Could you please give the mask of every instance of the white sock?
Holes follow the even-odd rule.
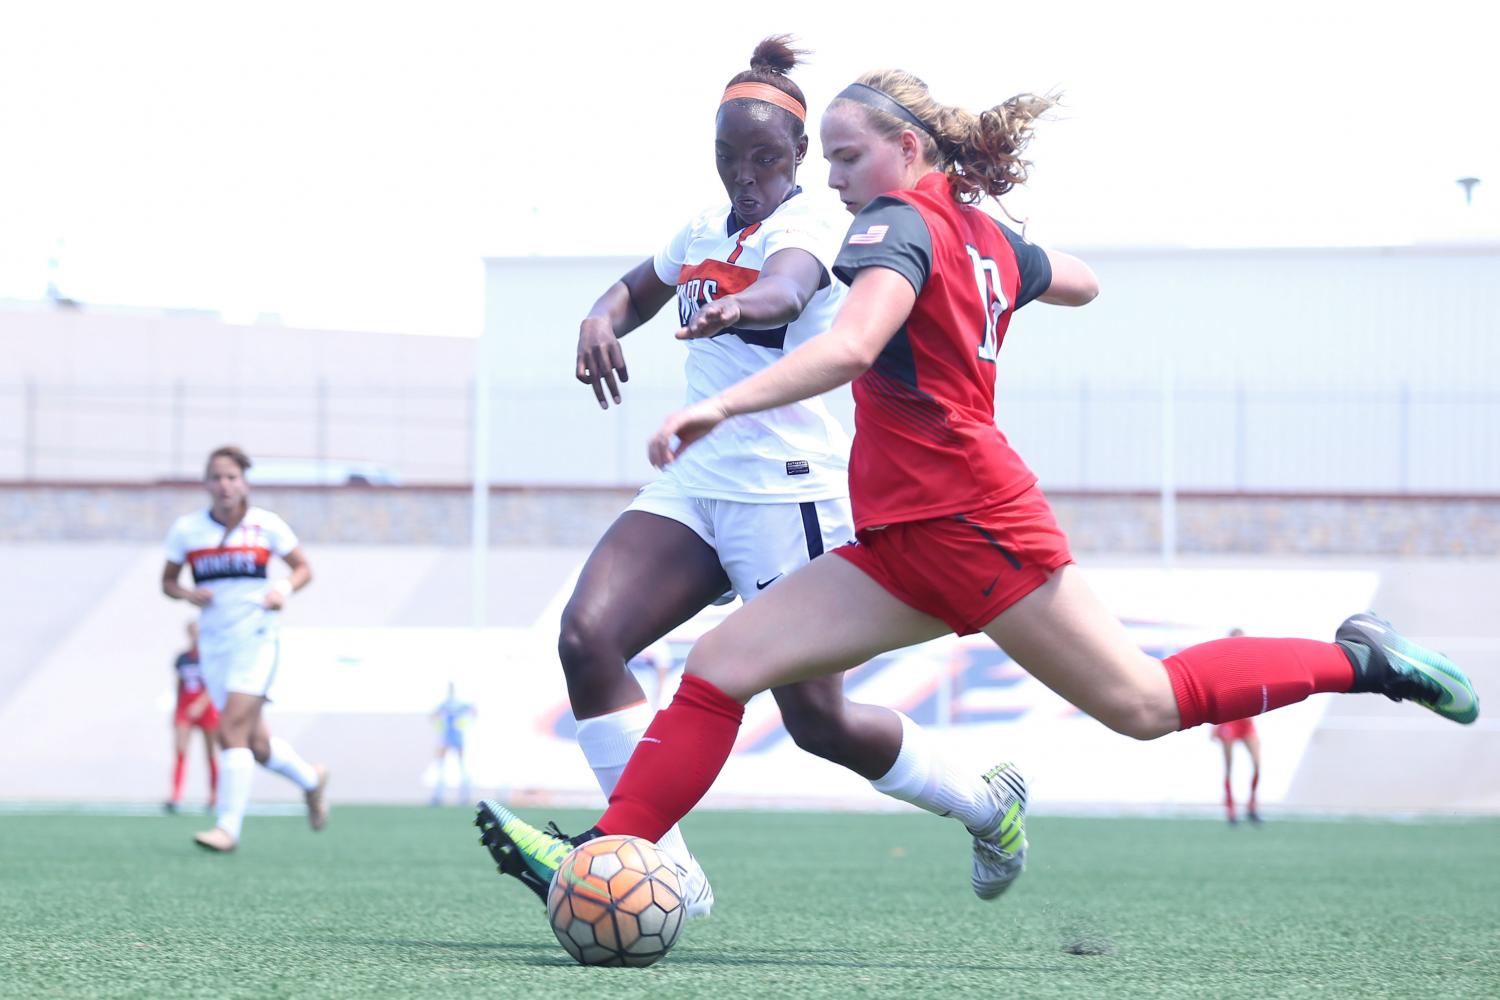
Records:
[[[225,748],[219,755],[219,783],[216,808],[216,825],[238,840],[249,799],[255,764],[253,753],[248,747]]]
[[[991,828],[997,820],[997,804],[980,772],[956,769],[937,755],[929,735],[908,717],[898,712],[902,725],[902,745],[896,760],[887,774],[871,782],[877,791],[941,816],[953,816],[971,830]]]
[[[298,754],[296,750],[285,740],[273,736],[270,740],[270,754],[264,765],[267,769],[290,780],[305,792],[316,788],[319,779],[316,770]]]
[[[647,703],[641,702],[617,711],[578,721],[576,740],[607,799],[617,784],[632,753],[656,713]],[[660,847],[682,864],[691,857],[679,827],[675,825],[656,842]]]

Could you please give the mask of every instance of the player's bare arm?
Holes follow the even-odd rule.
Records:
[[[312,580],[311,565],[299,546],[287,554],[284,559],[292,570],[291,576],[284,581],[280,581],[268,591],[265,600],[265,606],[272,610],[279,610],[285,607],[286,601],[290,594],[300,590]]]
[[[768,258],[756,281],[744,291],[718,299],[698,310],[686,326],[678,331],[677,338],[683,340],[711,337],[730,327],[749,329],[775,329],[798,318],[821,287],[825,287],[830,279],[825,270],[812,253],[798,248],[789,248],[777,252]]]
[[[161,583],[163,593],[170,598],[187,601],[197,607],[206,607],[212,600],[212,592],[205,588],[192,588],[181,585],[179,579],[183,564],[168,560],[164,565]]]
[[[682,449],[701,438],[729,416],[771,409],[816,396],[853,380],[874,364],[884,347],[904,324],[915,302],[916,293],[907,279],[892,269],[873,267],[860,270],[832,328],[765,369],[720,394],[670,415],[650,441],[647,454],[658,469],[670,463]]]
[[[601,408],[608,409],[605,388],[617,406],[622,402],[618,384],[628,381],[628,370],[618,340],[651,318],[675,295],[675,288],[665,284],[656,276],[652,260],[648,258],[633,268],[607,289],[594,305],[580,326],[575,375],[580,382],[591,386]]]
[[[1038,301],[1053,305],[1080,306],[1090,302],[1099,294],[1099,282],[1093,271],[1086,263],[1068,254],[1053,250],[1045,250],[1052,272],[1052,279],[1047,291],[1038,296]]]

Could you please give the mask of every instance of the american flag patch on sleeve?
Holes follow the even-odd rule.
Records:
[[[848,239],[848,245],[871,245],[881,243],[884,239],[889,229],[889,225],[881,224],[870,226],[865,232],[851,235]]]

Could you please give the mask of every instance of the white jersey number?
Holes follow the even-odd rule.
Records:
[[[982,257],[978,249],[972,245],[965,245],[973,266],[977,288],[984,313],[983,333],[978,352],[979,359],[996,363],[999,347],[997,330],[999,320],[1009,307],[1002,289],[999,267],[993,259]]]

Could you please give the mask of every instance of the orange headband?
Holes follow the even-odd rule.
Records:
[[[754,99],[769,103],[789,112],[801,122],[805,122],[806,111],[793,97],[781,90],[768,84],[753,82],[746,82],[733,85],[727,88],[721,100],[721,105],[736,99]]]

